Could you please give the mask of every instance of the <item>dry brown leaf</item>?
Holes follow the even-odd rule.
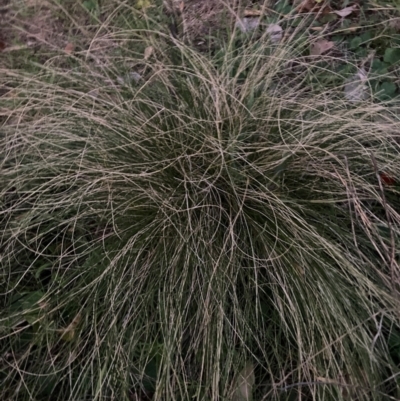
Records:
[[[152,54],[153,54],[154,50],[155,49],[151,46],[150,46],[146,47],[146,48],[144,52],[144,58],[145,60],[149,59]]]
[[[75,47],[73,43],[69,43],[65,46],[64,51],[68,54],[72,54],[72,51],[73,53]]]
[[[255,30],[259,26],[260,22],[260,18],[246,17],[236,20],[235,27],[239,29],[244,33],[250,32]]]
[[[346,99],[352,102],[359,102],[367,99],[369,95],[368,90],[368,86],[367,84],[368,78],[366,70],[364,68],[360,68],[355,75],[346,80],[344,90],[344,94]]]
[[[315,12],[320,14],[323,15],[329,14],[331,12],[331,8],[327,2],[326,1],[306,0],[299,0],[294,3],[299,3],[297,7],[296,6],[296,11],[300,13]]]
[[[283,35],[283,30],[281,26],[277,24],[271,24],[267,27],[266,31],[269,35],[272,43],[277,43],[282,39]]]
[[[321,15],[327,15],[331,13],[332,9],[329,4],[323,4],[322,3],[321,8],[319,12]]]
[[[334,47],[334,42],[323,39],[320,40],[312,44],[310,50],[310,55],[315,56],[321,55],[322,54],[328,51]]]
[[[296,8],[296,11],[300,12],[298,13],[308,12],[312,10],[313,8],[317,7],[317,5],[314,0],[301,0]]]
[[[354,6],[345,7],[344,9],[340,10],[333,11],[333,13],[334,13],[343,18],[347,17],[349,15],[354,11],[357,9],[356,5],[352,5]]]

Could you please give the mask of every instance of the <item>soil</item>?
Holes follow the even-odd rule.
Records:
[[[40,49],[46,51],[64,48],[68,42],[68,31],[63,23],[56,15],[49,3],[43,0],[26,0],[17,2],[7,1],[1,9],[0,22],[0,36],[3,46],[2,52],[7,56],[3,60],[11,60],[18,55],[18,51],[31,51],[35,52]],[[14,62],[13,67],[19,67]]]
[[[91,23],[76,4],[70,11],[70,18],[66,17],[60,9],[56,9],[55,3],[47,0],[0,0],[0,27],[0,52],[9,53],[12,57],[14,52],[23,49],[58,50],[71,48],[71,42],[79,47],[79,36],[86,32],[86,26]],[[235,0],[163,0],[163,5],[165,12],[175,14],[177,32],[180,36],[193,42],[202,42],[208,37],[216,35],[221,31],[226,31],[226,26],[233,26],[238,16],[242,16],[245,9],[260,8],[264,0],[247,0],[243,1]],[[82,41],[89,39],[82,37]]]
[[[227,27],[233,27],[237,19],[246,15],[252,11],[255,11],[257,16],[257,9],[261,9],[262,5],[265,2],[261,0],[248,0],[244,1],[232,0],[171,0],[175,6],[175,10],[180,14],[181,28],[183,36],[196,44],[200,44],[211,36],[216,36],[226,33]]]

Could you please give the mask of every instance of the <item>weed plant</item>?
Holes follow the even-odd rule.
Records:
[[[272,45],[267,34],[239,41],[233,37],[214,55],[205,54],[161,31],[140,29],[111,31],[107,32],[118,47],[118,52],[93,59],[88,52],[55,57],[32,72],[14,69],[1,71],[1,83],[8,91],[2,98],[0,209],[1,294],[0,337],[0,399],[5,400],[233,400],[235,379],[247,363],[254,367],[255,382],[251,389],[254,400],[393,400],[398,398],[399,279],[400,198],[399,105],[396,101],[378,102],[372,97],[357,103],[347,101],[342,90],[346,78],[329,68],[337,59],[307,57],[303,50],[310,44],[291,35]],[[317,80],[328,73],[334,78],[327,87]],[[355,70],[357,65],[341,60]]]

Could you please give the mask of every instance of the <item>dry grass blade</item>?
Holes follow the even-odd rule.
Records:
[[[231,398],[239,381],[244,399],[269,400],[295,399],[328,401],[342,399],[383,401],[398,397],[398,368],[389,349],[400,330],[398,317],[400,208],[399,185],[383,185],[380,173],[400,177],[398,103],[378,103],[369,98],[354,104],[342,94],[347,78],[333,72],[316,57],[309,57],[310,42],[300,43],[291,32],[274,44],[266,31],[242,44],[233,37],[219,53],[203,54],[163,31],[144,29],[119,30],[108,23],[109,40],[127,45],[104,55],[101,64],[91,58],[62,54],[32,71],[2,69],[0,82],[8,91],[0,110],[3,122],[0,138],[0,239],[2,290],[0,324],[2,400],[131,400],[135,398],[162,400],[218,400]],[[324,85],[322,77],[328,72],[337,78],[336,84]],[[123,3],[119,4],[124,15],[131,9]],[[73,58],[73,69],[64,65]]]

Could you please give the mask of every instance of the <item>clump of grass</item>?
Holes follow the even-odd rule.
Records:
[[[376,103],[372,100],[350,105],[344,98],[340,75],[337,86],[307,85],[309,79],[327,71],[316,62],[303,56],[295,39],[273,46],[266,35],[238,48],[234,40],[213,58],[200,54],[184,44],[157,31],[136,30],[115,33],[114,40],[124,41],[125,51],[119,56],[107,56],[107,63],[96,64],[88,57],[75,56],[72,70],[65,71],[55,59],[37,73],[5,70],[1,79],[11,89],[2,110],[4,121],[0,138],[1,181],[0,228],[3,284],[1,302],[1,398],[24,400],[131,400],[137,394],[157,400],[231,400],[237,375],[249,362],[254,367],[255,383],[251,390],[256,400],[315,399],[385,400],[398,398],[397,368],[389,349],[391,335],[398,333],[398,246],[400,201],[398,183],[381,180],[379,173],[400,178],[398,105],[394,102]],[[153,48],[147,60],[134,50],[137,41]]]

